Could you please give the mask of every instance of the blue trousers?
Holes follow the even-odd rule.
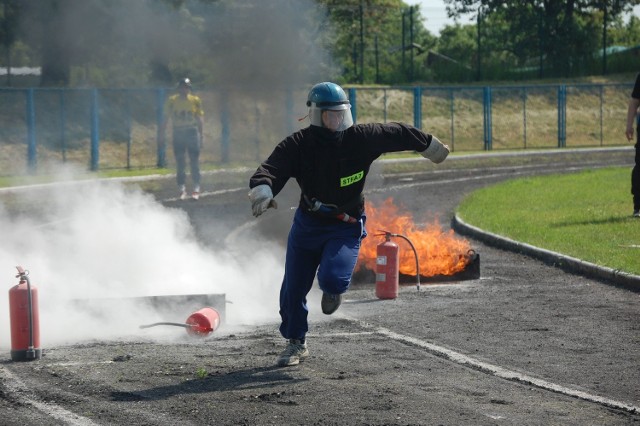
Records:
[[[358,257],[361,241],[366,235],[365,225],[366,217],[364,216],[356,223],[346,223],[332,219],[319,219],[298,208],[288,237],[285,266],[285,273],[280,292],[280,314],[281,318],[280,333],[287,339],[304,339],[308,329],[308,316],[307,295],[311,289],[317,272],[319,286],[322,291],[332,294],[342,294],[348,290]]]
[[[194,187],[200,186],[200,171],[199,166],[200,144],[199,136],[197,128],[192,127],[186,128],[175,128],[173,134],[173,147],[177,171],[177,186],[185,185],[186,179],[186,156],[188,155],[189,159],[192,183]]]

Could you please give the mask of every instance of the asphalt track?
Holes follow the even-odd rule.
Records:
[[[455,158],[442,167],[426,165],[423,170],[395,174],[375,169],[368,182],[367,199],[374,200],[390,197],[428,220],[434,217],[466,234],[481,257],[481,279],[425,285],[418,292],[414,286],[402,286],[398,300],[376,300],[371,282],[353,286],[337,314],[328,317],[319,313],[319,295],[316,289],[309,295],[311,328],[308,338],[311,357],[298,367],[275,368],[273,364],[284,343],[277,333],[277,322],[247,327],[221,329],[210,339],[198,342],[182,340],[176,342],[122,339],[46,348],[43,360],[27,363],[0,362],[0,408],[3,424],[230,424],[395,425],[467,424],[480,425],[518,424],[621,425],[640,423],[640,337],[638,321],[640,306],[635,277],[622,274],[589,275],[599,268],[594,265],[575,272],[557,267],[552,254],[534,255],[533,250],[482,232],[455,219],[455,207],[465,195],[478,188],[513,177],[557,173],[617,165],[630,166],[633,158],[630,149],[605,149],[488,156]],[[186,210],[199,239],[206,245],[232,245],[248,236],[255,237],[257,250],[261,240],[285,239],[292,212],[284,206],[295,205],[296,189],[291,187],[278,197],[281,208],[257,220],[250,219],[245,185],[249,170],[239,170],[208,175],[204,195],[198,203],[174,200],[172,181],[165,179],[152,191],[164,206]]]

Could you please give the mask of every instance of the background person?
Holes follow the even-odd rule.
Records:
[[[295,365],[309,355],[305,338],[308,328],[308,317],[307,297],[317,273],[319,287],[323,292],[321,307],[324,314],[333,314],[341,304],[341,296],[349,287],[358,256],[361,240],[366,236],[363,192],[366,176],[373,161],[386,152],[414,150],[436,163],[443,162],[450,150],[435,137],[409,125],[398,123],[353,125],[350,102],[342,88],[330,81],[314,85],[308,95],[310,126],[294,133],[279,143],[250,179],[250,199],[254,216],[259,216],[271,207],[278,208],[274,198],[284,187],[289,178],[295,178],[301,189],[301,195],[288,238],[285,265],[285,272],[280,292],[280,332],[289,343],[277,360],[279,366]]]
[[[169,97],[165,103],[160,135],[162,144],[164,147],[166,130],[169,120],[172,124],[172,132],[173,150],[175,158],[177,171],[177,184],[179,188],[179,195],[181,199],[187,199],[186,180],[186,156],[189,156],[192,185],[192,199],[198,200],[200,193],[200,180],[199,157],[203,142],[203,119],[204,113],[200,98],[192,93],[192,86],[189,78],[181,78],[177,85],[178,93]]]
[[[633,196],[634,211],[633,212],[633,217],[640,217],[640,133],[636,128],[635,161],[635,165],[632,170],[631,179],[631,192]],[[628,106],[627,122],[626,129],[626,136],[629,141],[633,141],[634,129],[633,125],[637,118],[638,108],[640,105],[640,72],[637,76],[631,95]]]

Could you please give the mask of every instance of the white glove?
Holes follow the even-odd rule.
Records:
[[[263,184],[264,185],[259,185],[250,190],[248,195],[252,205],[253,216],[257,217],[264,213],[268,208],[272,207],[277,209],[277,204],[273,197],[273,193],[269,185]]]
[[[448,155],[450,151],[448,146],[439,141],[435,136],[432,136],[431,142],[428,148],[420,153],[423,157],[429,159],[435,163],[440,163],[444,161]]]

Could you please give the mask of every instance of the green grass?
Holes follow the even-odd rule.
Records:
[[[493,233],[535,246],[558,252],[590,262],[631,273],[640,275],[640,219],[631,217],[632,209],[632,197],[630,193],[630,168],[608,168],[571,174],[556,175],[512,180],[479,190],[466,197],[458,207],[457,214],[467,223]]]
[[[154,167],[150,168],[114,169],[106,169],[95,172],[86,171],[70,175],[67,179],[77,180],[136,177],[155,175],[164,175],[175,174],[175,168],[159,168]],[[61,181],[61,176],[56,176],[47,174],[33,175],[24,174],[17,176],[0,176],[0,188],[5,187],[29,185],[57,182]],[[201,165],[201,172],[213,171],[224,168],[218,165],[208,164]],[[233,164],[224,164],[226,169],[242,166],[234,162]]]
[[[109,178],[132,177],[155,175],[164,175],[176,172],[174,170],[168,169],[152,168],[154,169],[133,169],[129,170],[123,169],[104,170],[96,172],[88,172],[75,174],[68,179],[81,180],[101,178]],[[0,187],[4,187],[30,185],[48,183],[61,180],[60,176],[56,176],[44,174],[42,175],[26,175],[7,177],[9,176],[0,176]]]

